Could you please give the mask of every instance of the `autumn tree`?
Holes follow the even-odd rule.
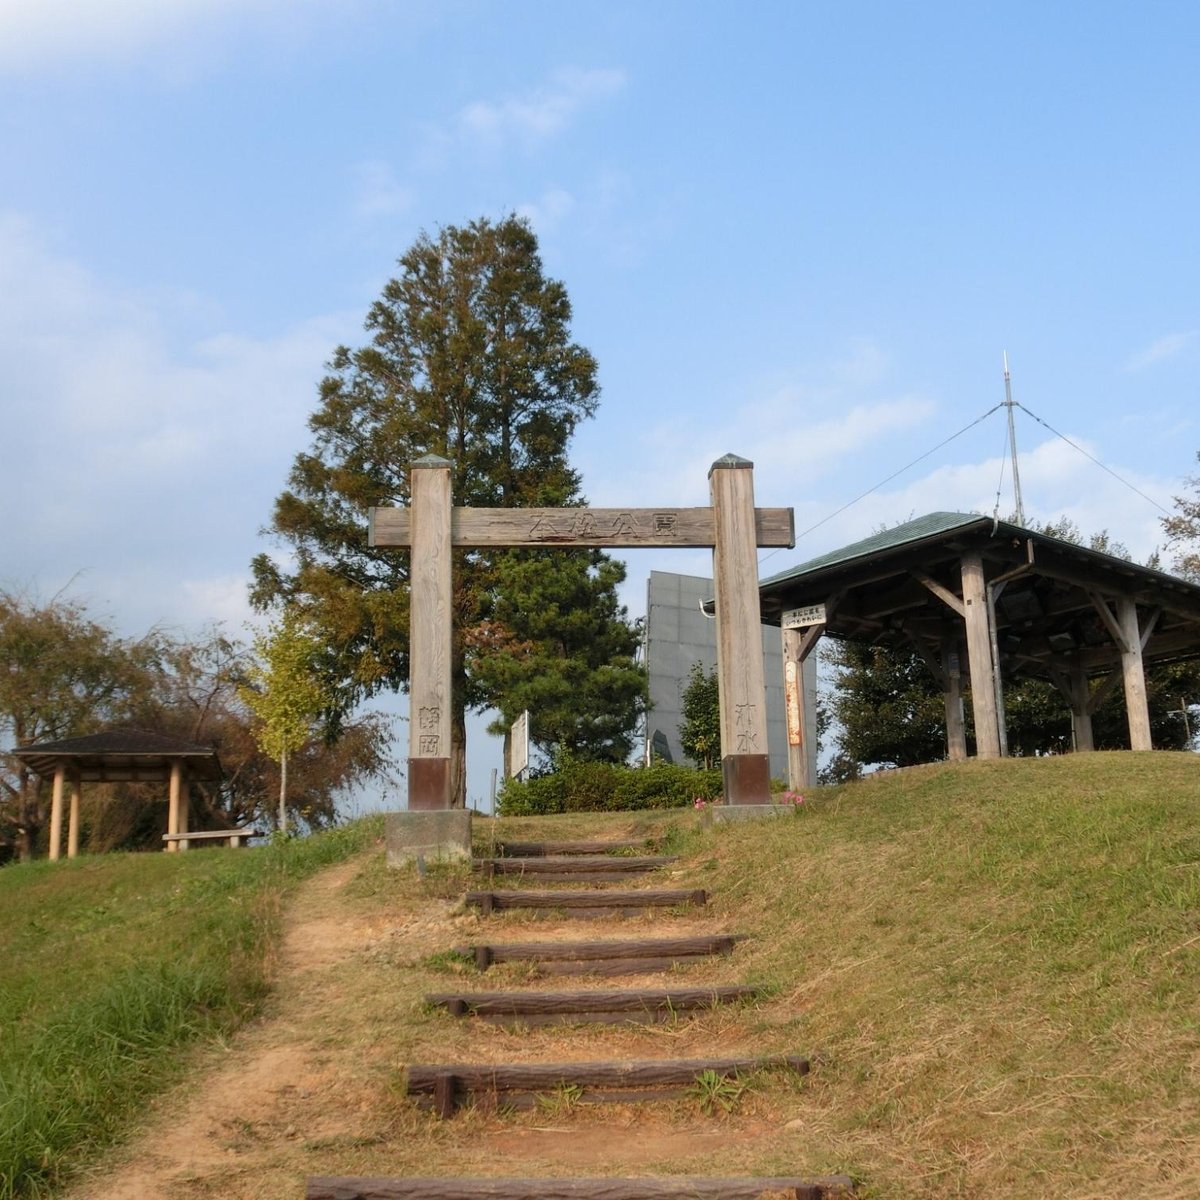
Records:
[[[4,750],[91,733],[105,725],[126,720],[151,691],[158,649],[153,639],[123,640],[91,616],[83,604],[60,597],[43,604],[10,591],[0,591],[0,745]],[[0,837],[10,839],[23,859],[31,858],[48,813],[43,782],[10,753],[0,753]]]
[[[312,445],[296,457],[285,492],[276,501],[270,529],[290,552],[286,568],[264,553],[255,559],[252,599],[261,611],[283,603],[296,604],[325,640],[331,656],[335,711],[348,715],[364,697],[406,686],[408,679],[409,554],[367,545],[366,510],[372,505],[409,503],[409,464],[430,452],[451,460],[454,503],[482,508],[581,504],[579,478],[568,462],[568,445],[579,422],[593,415],[599,394],[595,359],[570,337],[571,306],[563,284],[544,275],[535,236],[526,221],[511,216],[497,222],[482,220],[418,237],[366,317],[367,344],[335,349],[310,423]],[[465,712],[495,706],[507,713],[514,705],[486,645],[521,644],[536,656],[568,641],[538,618],[518,623],[515,610],[497,612],[506,574],[496,554],[456,552],[454,566],[452,681],[453,732],[452,795],[465,804]],[[617,576],[599,555],[587,561],[604,588],[591,587],[591,601],[609,606],[608,622],[625,622],[604,591],[615,589]],[[539,569],[547,576],[579,569],[545,556]]]
[[[192,786],[195,817],[202,828],[252,824],[268,813],[280,788],[280,770],[254,739],[254,716],[238,694],[255,664],[249,648],[214,628],[186,640],[155,632],[139,639],[123,639],[89,614],[84,604],[58,598],[45,605],[8,592],[0,592],[0,848],[9,843],[25,859],[35,854],[47,818],[48,788],[8,751],[35,743],[84,735],[104,729],[137,729],[166,734],[216,749],[223,767],[223,779]],[[313,727],[289,759],[288,807],[312,828],[333,823],[345,798],[362,784],[390,779],[390,723],[379,714],[359,713],[333,731]],[[160,785],[115,782],[84,788],[80,841],[86,850],[161,848],[165,809]]]

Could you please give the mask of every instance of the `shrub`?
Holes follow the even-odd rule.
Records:
[[[642,768],[595,762],[569,762],[554,772],[522,782],[511,779],[504,781],[497,800],[497,815],[508,816],[678,808],[690,807],[697,796],[710,801],[721,795],[721,771],[708,771],[661,762]]]

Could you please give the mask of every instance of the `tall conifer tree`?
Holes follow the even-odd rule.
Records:
[[[535,235],[525,221],[511,216],[496,223],[483,219],[418,237],[365,320],[369,341],[359,349],[337,348],[321,386],[319,405],[309,420],[314,442],[295,459],[287,489],[278,497],[270,528],[292,551],[289,570],[265,554],[255,558],[252,599],[261,610],[283,602],[297,603],[329,642],[342,712],[381,689],[399,689],[408,682],[408,553],[367,546],[366,509],[372,505],[409,503],[409,464],[429,452],[451,460],[454,504],[489,508],[580,504],[579,478],[568,462],[568,444],[579,422],[593,415],[599,394],[594,357],[570,338],[571,306],[563,284],[544,275]],[[515,609],[502,621],[496,601],[505,585],[505,556],[472,551],[455,553],[453,677],[455,743],[451,794],[464,803],[465,711],[495,705],[508,712],[503,672],[483,667],[498,645],[566,643],[552,628],[522,628]],[[631,628],[614,596],[624,570],[600,554],[587,560],[594,587],[589,602],[618,641]],[[637,672],[622,718],[635,723],[643,687]],[[549,554],[539,556],[543,573],[577,569]]]

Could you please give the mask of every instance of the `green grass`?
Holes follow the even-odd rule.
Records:
[[[1134,1186],[1140,1196],[1182,1200],[1200,1192],[1200,755],[1101,753],[1055,758],[933,765],[806,793],[804,806],[761,821],[675,827],[671,846],[691,864],[686,883],[709,889],[709,916],[749,936],[730,961],[738,981],[766,985],[772,998],[734,1030],[762,1053],[810,1053],[817,1064],[798,1092],[781,1083],[764,1085],[764,1111],[799,1122],[775,1139],[776,1150],[735,1163],[747,1172],[845,1171],[859,1180],[862,1197],[898,1199],[1047,1195],[1098,1198]],[[537,822],[527,817],[520,835],[537,836]]]
[[[291,885],[320,867],[354,853],[379,837],[382,823],[377,818],[305,839],[249,850],[88,857],[67,863],[10,866],[0,872],[0,1200],[49,1194],[56,1182],[120,1136],[151,1097],[181,1070],[176,1049],[192,1041],[223,1037],[255,1011],[267,989],[283,900]]]
[[[547,1061],[699,1056],[716,1052],[810,1055],[813,1073],[762,1072],[736,1101],[712,1079],[685,1100],[611,1114],[553,1096],[554,1126],[609,1129],[613,1147],[602,1174],[774,1174],[850,1172],[864,1200],[1057,1196],[1094,1200],[1132,1191],[1145,1200],[1192,1200],[1200,1192],[1200,755],[1123,753],[932,766],[809,794],[803,807],[758,821],[707,825],[691,810],[476,820],[477,853],[501,839],[647,837],[681,855],[671,886],[706,887],[710,906],[686,916],[688,924],[749,934],[730,958],[689,969],[694,980],[764,984],[769,998],[668,1027],[539,1028],[514,1035],[426,1010],[422,999],[459,966],[448,951],[468,937],[449,907],[475,881],[466,866],[387,872],[379,855],[343,890],[344,902],[396,932],[342,967],[308,1017],[316,1025],[344,1013],[322,1045],[367,1104],[350,1139],[306,1147],[284,1137],[254,1160],[253,1185],[241,1182],[242,1162],[197,1187],[197,1194],[290,1197],[305,1174],[538,1174],[564,1171],[554,1149],[497,1155],[495,1139],[547,1124],[546,1115],[470,1112],[440,1123],[398,1096],[404,1062],[532,1058]],[[23,1188],[32,1194],[128,1125],[129,1115],[108,1109],[148,1061],[164,1076],[180,1068],[166,1038],[219,1036],[261,1000],[282,893],[301,868],[287,861],[252,871],[253,854],[213,852],[0,871],[0,1024],[14,1029],[0,1054],[0,1088],[32,1066],[62,1094],[53,1114],[24,1118],[22,1138],[6,1141],[16,1091],[0,1092],[0,1163],[21,1154]],[[629,1128],[704,1130],[704,1122],[730,1123],[730,1141],[703,1136],[654,1160],[623,1160]],[[489,936],[518,936],[528,923],[506,914],[486,927]],[[37,1081],[19,1104],[42,1104]]]
[[[809,1099],[812,1157],[875,1184],[868,1196],[1025,1195],[1053,1180],[1044,1194],[1085,1196],[1123,1174],[1154,1182],[1140,1195],[1187,1196],[1200,1184],[1200,1106],[1196,1102],[1200,1047],[1200,757],[1183,754],[1097,754],[1064,758],[935,766],[811,794],[802,811],[765,822],[721,827],[698,837],[696,852],[711,844],[713,863],[705,880],[719,906],[756,937],[739,959],[750,978],[774,986],[796,1014],[780,1033],[824,1056]]]

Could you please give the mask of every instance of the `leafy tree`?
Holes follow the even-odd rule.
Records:
[[[260,747],[280,768],[278,829],[287,831],[288,756],[298,751],[312,738],[316,717],[328,703],[329,693],[319,675],[318,660],[321,650],[321,642],[304,627],[295,611],[289,608],[268,633],[257,636],[254,641],[256,658],[247,671],[247,683],[239,688],[239,696],[256,717],[255,739]]]
[[[512,216],[495,223],[484,220],[419,236],[366,318],[367,345],[335,350],[310,425],[314,443],[294,461],[288,488],[276,502],[270,529],[289,547],[294,567],[286,570],[265,554],[255,558],[252,600],[261,610],[282,603],[296,603],[327,643],[335,685],[334,710],[343,715],[379,690],[403,688],[408,681],[408,553],[369,548],[364,513],[369,505],[409,502],[409,464],[430,451],[451,460],[454,503],[458,505],[512,507],[582,503],[577,475],[568,464],[567,447],[578,423],[593,414],[597,400],[596,364],[590,353],[570,340],[571,307],[563,284],[546,277],[529,224]],[[536,614],[498,611],[498,600],[515,572],[498,555],[475,552],[455,554],[452,796],[465,804],[465,711],[493,705],[508,713],[521,704],[502,693],[510,681],[488,653],[488,644],[531,647],[544,659],[571,657],[573,642],[562,631],[572,614],[562,613],[555,629]],[[608,622],[628,625],[604,592],[619,578],[598,555],[589,560],[593,602],[609,605]],[[571,588],[551,581],[555,574],[579,577],[571,559],[538,559],[546,592]]]
[[[945,712],[942,694],[921,657],[913,650],[894,650],[859,642],[834,642],[823,651],[827,662],[834,666],[837,689],[831,706],[836,724],[835,753],[840,755],[846,777],[857,777],[846,764],[906,766],[937,760],[945,755]]]
[[[89,615],[82,604],[59,597],[44,605],[12,592],[0,591],[0,740],[12,748],[92,733],[104,725],[126,719],[151,690],[158,649],[153,640],[123,641]],[[8,753],[0,754],[0,839],[11,839],[22,859],[30,859],[47,818],[48,805],[46,784]]]
[[[697,661],[690,669],[687,681],[681,693],[681,721],[679,732],[682,749],[689,759],[702,769],[711,769],[720,761],[720,725],[718,676],[716,669],[707,670]]]
[[[1176,552],[1172,565],[1176,573],[1193,582],[1200,582],[1200,477],[1189,477],[1183,482],[1192,490],[1190,494],[1174,497],[1176,514],[1162,519],[1161,523],[1167,536],[1167,545]]]
[[[200,820],[220,826],[260,821],[280,787],[279,771],[254,740],[252,713],[238,695],[254,663],[247,648],[214,629],[193,640],[175,640],[157,632],[142,639],[123,640],[90,616],[82,603],[58,599],[44,605],[7,592],[0,592],[0,745],[11,748],[111,729],[144,729],[215,747],[225,772],[222,781],[192,786]],[[311,729],[289,761],[289,809],[314,827],[332,823],[347,791],[372,779],[388,778],[390,723],[370,712],[342,724],[333,742]],[[85,787],[81,815],[81,844],[88,850],[162,848],[163,796],[159,785],[117,783]],[[49,787],[9,753],[0,753],[0,847],[12,843],[23,858],[34,856],[47,820]]]

